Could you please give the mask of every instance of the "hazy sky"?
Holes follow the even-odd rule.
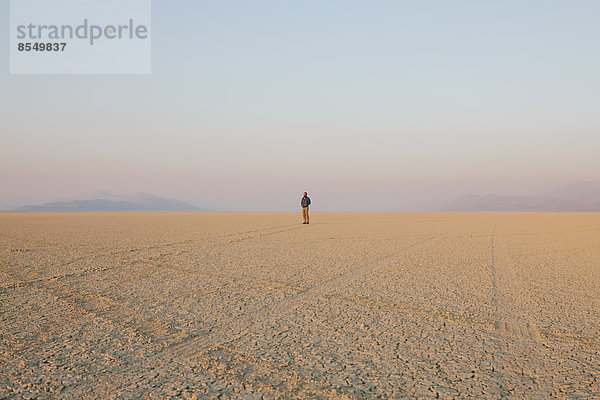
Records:
[[[153,0],[152,75],[143,76],[9,75],[9,1],[0,1],[0,150],[0,206],[47,200],[99,189],[120,193],[148,192],[215,209],[296,210],[302,191],[310,192],[315,210],[401,210],[420,203],[468,193],[530,193],[581,180],[600,180],[600,1],[532,1],[245,1]]]

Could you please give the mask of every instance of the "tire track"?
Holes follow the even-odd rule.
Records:
[[[307,289],[306,287],[294,285],[281,281],[271,280],[273,279],[260,278],[244,275],[239,275],[221,272],[211,272],[193,268],[191,267],[184,267],[180,265],[166,264],[161,263],[161,258],[153,258],[149,259],[143,258],[135,261],[161,268],[166,268],[186,273],[205,276],[215,278],[219,278],[228,279],[234,281],[243,281],[254,284],[266,285],[270,288],[284,289],[296,292],[300,292]]]
[[[389,310],[412,315],[431,316],[450,322],[472,325],[487,330],[493,330],[494,322],[491,320],[479,320],[462,315],[458,315],[451,312],[442,310],[435,307],[420,306],[409,303],[388,302],[383,300],[359,296],[348,296],[331,293],[323,296],[326,299],[339,302],[344,302],[366,307],[377,310]]]
[[[3,263],[3,271],[16,282],[3,285],[0,289],[0,295],[16,289],[28,287],[34,290],[41,290],[50,293],[60,301],[77,308],[97,319],[109,321],[124,328],[129,328],[152,342],[160,344],[160,348],[164,348],[187,339],[197,337],[197,335],[176,327],[148,317],[125,306],[118,301],[104,295],[77,290],[71,285],[65,285],[64,281],[106,271],[110,271],[139,262],[163,266],[157,262],[162,258],[176,256],[187,251],[183,250],[159,255],[148,258],[143,257],[132,260],[122,259],[113,266],[107,267],[94,266],[75,272],[27,280],[22,274],[18,267]],[[187,270],[193,273],[263,284],[296,292],[305,289],[284,283],[271,280],[225,274],[214,274],[193,270]],[[304,228],[304,226],[287,229],[271,230],[288,226],[277,226],[254,231],[253,234],[234,241],[228,240],[217,243],[215,247],[224,246],[242,241]],[[61,268],[86,259],[91,255],[84,255],[68,260],[55,268]],[[129,249],[111,252],[110,256],[127,254],[141,249]],[[149,246],[145,249],[162,248],[186,242],[181,241],[158,246]]]
[[[566,342],[576,343],[580,345],[592,347],[600,347],[600,337],[596,336],[587,336],[579,334],[559,332],[548,328],[541,328],[540,331],[541,337],[544,339]]]
[[[285,225],[279,225],[260,229],[247,231],[240,233],[237,232],[228,234],[221,235],[218,240],[222,244],[228,244],[234,242],[285,232],[291,230],[306,228],[300,224],[287,224]],[[4,238],[15,241],[34,244],[42,246],[42,251],[47,247],[59,247],[65,249],[80,248],[87,248],[88,246],[84,244],[65,244],[47,241],[28,239],[12,235],[0,234],[0,238]],[[159,249],[176,245],[196,243],[200,239],[187,239],[183,240],[147,246],[135,247],[133,248],[109,252],[110,255],[116,255],[140,251]],[[33,251],[33,249],[23,248],[9,248],[6,252],[26,252]],[[290,227],[294,227],[290,229],[284,229],[269,233],[266,235],[261,235],[261,233],[275,229]],[[246,235],[248,236],[233,240],[227,239],[232,236],[240,236]],[[249,233],[253,233],[255,235],[247,235]]]
[[[115,259],[112,267],[95,267],[87,268],[82,271],[72,273],[56,275],[30,280],[25,279],[0,286],[0,293],[4,293],[9,290],[19,288],[46,281],[63,280],[75,277],[82,277],[86,275],[99,272],[112,271],[124,266],[132,264],[141,261],[150,261],[169,256],[176,256],[188,252],[188,250],[181,250],[173,252],[129,260],[123,258]],[[263,234],[262,232],[283,227],[295,226],[299,224],[285,225],[266,228],[249,232],[260,233],[237,239],[231,240],[226,240],[227,235],[222,236],[220,241],[214,244],[212,249],[229,245],[245,241],[304,228],[304,226],[300,226],[293,228],[280,230]],[[188,240],[173,242],[141,248],[128,249],[115,251],[108,253],[107,257],[110,257],[129,254],[135,252],[159,249],[176,245],[196,242],[199,240],[193,239]],[[54,267],[58,269],[65,267],[77,262],[85,260],[90,257],[94,257],[96,255],[92,253],[73,258]],[[3,264],[12,267],[10,264],[2,263]],[[22,251],[27,249],[19,249]]]
[[[173,343],[194,335],[180,328],[149,317],[124,305],[120,302],[104,295],[100,294],[77,290],[60,284],[50,285],[46,284],[36,288],[42,290],[48,290],[56,297],[62,301],[69,303],[78,307],[97,318],[108,320],[119,326],[131,329],[139,335],[147,339],[147,343],[154,343],[159,345],[159,348],[163,348]]]
[[[523,397],[532,398],[550,398],[555,394],[552,384],[553,377],[548,372],[548,361],[540,331],[534,322],[527,306],[527,293],[516,277],[513,266],[505,245],[497,234],[498,223],[493,228],[492,243],[492,261],[494,297],[493,301],[496,315],[495,326],[497,337],[497,347],[494,357],[497,369],[503,371],[503,380],[506,386],[509,381],[512,388],[505,394],[519,398]]]
[[[163,356],[168,356],[176,358],[189,358],[205,352],[210,346],[223,345],[234,342],[246,335],[254,326],[267,321],[274,316],[281,316],[293,311],[297,308],[302,307],[303,303],[315,297],[322,296],[331,290],[332,286],[338,287],[356,280],[369,273],[374,273],[379,269],[383,269],[387,265],[381,265],[382,262],[395,257],[409,250],[416,248],[461,228],[455,228],[450,231],[429,237],[404,247],[390,254],[375,259],[365,265],[358,266],[324,281],[312,287],[305,289],[285,298],[277,303],[265,306],[252,315],[247,315],[241,320],[236,321],[238,325],[235,329],[239,332],[227,338],[222,337],[223,332],[217,331],[205,336],[192,339],[188,341],[184,341],[165,350]]]
[[[228,236],[243,235],[251,233],[261,232],[273,229],[283,228],[290,227],[294,227],[300,225],[297,223],[293,223],[295,224],[290,224],[274,226],[274,227],[265,228],[254,230],[249,230],[239,233],[237,232],[233,233],[224,235],[224,236]]]
[[[533,321],[527,311],[527,307],[525,302],[526,296],[524,289],[520,286],[516,278],[513,267],[508,259],[496,233],[497,229],[497,225],[495,225],[493,230],[492,239],[492,259],[493,279],[494,299],[493,303],[496,310],[496,315],[495,328],[500,335],[527,340],[539,341],[541,337],[539,329]]]
[[[60,247],[65,248],[82,247],[85,245],[66,245],[50,241],[44,240],[30,239],[19,237],[14,235],[6,234],[0,234],[0,238],[3,238],[11,240],[15,240],[23,242],[41,246],[46,247]]]
[[[55,282],[62,281],[73,278],[82,277],[91,274],[111,270],[114,268],[112,267],[98,267],[92,266],[81,271],[68,274],[57,275],[38,279],[30,280],[21,280],[17,282],[13,283],[7,284],[0,286],[0,294],[5,293],[12,289],[22,288],[29,286],[42,284],[42,283],[51,281]]]
[[[253,239],[258,238],[260,238],[277,234],[306,228],[307,227],[300,225],[302,226],[297,226],[293,228],[285,229],[280,230],[272,232],[260,233],[232,240],[226,243],[229,244],[238,243],[244,241]],[[262,231],[260,232],[265,232],[266,230],[266,229]]]
[[[94,318],[111,322],[121,327],[130,329],[147,339],[148,343],[160,343],[160,349],[194,335],[180,328],[149,317],[124,305],[119,301],[105,295],[76,289],[73,285],[65,284],[60,280],[42,279],[33,281],[27,281],[25,285],[17,285],[17,287],[28,286],[30,289],[49,293],[58,300],[83,311]],[[21,278],[18,271],[14,270],[9,273],[17,279]]]
[[[83,277],[90,274],[112,270],[136,262],[150,263],[156,265],[165,266],[158,263],[158,258],[180,254],[175,252],[148,259],[144,258],[133,260],[129,263],[111,267],[93,267],[77,272],[31,280],[25,280],[14,267],[11,274],[18,282],[9,284],[0,289],[0,293],[9,290],[28,286],[40,290],[48,290],[57,298],[76,306],[97,317],[107,319],[121,326],[129,327],[156,341],[165,338],[165,348],[173,347],[173,354],[185,353],[194,348],[205,349],[213,345],[215,333],[209,337],[197,336],[148,318],[122,305],[109,297],[99,294],[94,294],[76,290],[70,285],[61,284],[62,281],[74,278]],[[315,286],[309,288],[299,287],[276,281],[228,274],[210,273],[190,269],[186,270],[191,273],[222,277],[235,280],[244,280],[268,285],[293,291],[294,293],[275,305],[264,307],[258,311],[259,319],[266,318],[270,315],[281,313],[299,301],[325,294],[332,285],[338,285],[345,281],[351,281],[360,277],[353,276],[362,270],[362,274],[371,273],[377,269],[373,265],[396,256],[408,250],[419,246],[449,233],[441,234],[429,237],[400,249],[392,254],[381,257],[372,261],[365,266],[359,266],[329,279]],[[245,318],[245,326],[239,334],[255,325],[256,314]],[[260,229],[259,233],[241,240],[245,240],[265,236],[261,233],[275,228]],[[304,228],[300,227],[280,230],[266,233],[269,235]],[[65,266],[87,258],[83,256],[68,261],[60,266]],[[225,245],[230,243],[219,243]]]
[[[388,254],[352,268],[309,288],[294,288],[295,293],[275,304],[262,307],[258,312],[241,317],[236,323],[233,334],[226,324],[214,329],[209,333],[199,336],[149,318],[133,310],[129,309],[118,301],[103,295],[84,292],[50,279],[33,280],[27,283],[34,289],[48,291],[65,303],[78,308],[98,319],[110,321],[120,326],[132,329],[140,336],[155,341],[159,347],[153,360],[158,364],[170,361],[177,363],[203,354],[209,349],[213,349],[237,341],[255,327],[268,321],[274,316],[278,317],[292,312],[314,297],[326,294],[333,288],[355,281],[363,276],[387,267],[384,262],[410,250],[418,248],[453,231],[434,235],[410,244]],[[97,271],[91,269],[72,275],[64,275],[58,279],[87,275]],[[288,231],[293,229],[285,229],[266,233],[275,234]],[[122,372],[133,371],[137,366],[132,366]],[[256,234],[242,240],[263,236]],[[172,253],[161,256],[171,257]],[[305,228],[301,226],[295,229]],[[149,260],[138,260],[144,262]]]
[[[251,384],[255,392],[266,394],[279,398],[286,398],[293,394],[293,398],[315,398],[353,400],[355,396],[344,393],[341,388],[332,388],[328,386],[326,381],[303,375],[285,365],[278,365],[264,358],[258,357],[230,346],[220,345],[212,348],[206,360],[202,360],[201,366],[208,370],[220,367],[225,374],[238,377],[242,380]]]

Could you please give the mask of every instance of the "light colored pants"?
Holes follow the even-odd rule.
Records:
[[[303,222],[305,223],[309,223],[309,209],[308,207],[304,207],[302,208]]]

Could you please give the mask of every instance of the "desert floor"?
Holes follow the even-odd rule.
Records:
[[[300,212],[272,214],[0,214],[0,398],[304,398],[600,398],[600,214],[312,213],[311,225],[302,225]]]

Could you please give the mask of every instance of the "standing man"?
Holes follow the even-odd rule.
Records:
[[[309,224],[309,206],[311,202],[310,198],[307,196],[307,192],[304,192],[304,194],[301,200],[302,213],[303,217],[303,224]]]

